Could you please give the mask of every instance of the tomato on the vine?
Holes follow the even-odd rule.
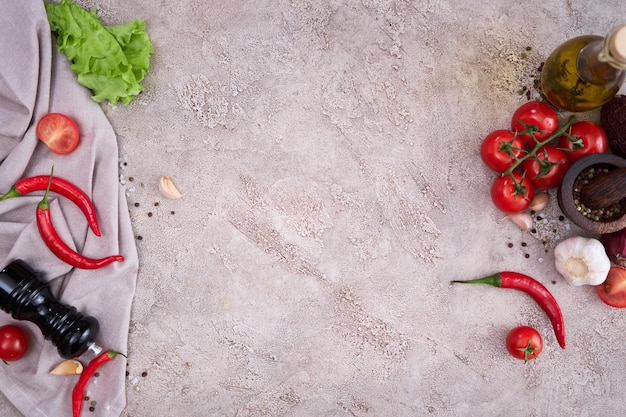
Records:
[[[569,160],[573,163],[582,157],[597,153],[603,153],[608,151],[608,138],[603,128],[594,122],[588,121],[578,121],[571,125],[565,135],[559,137],[558,144],[559,148],[564,149]]]
[[[0,328],[0,359],[6,362],[19,360],[24,356],[28,349],[29,341],[27,334],[21,327],[14,325],[6,325],[1,327]]]
[[[571,164],[565,152],[551,145],[545,145],[537,151],[536,156],[523,160],[522,167],[528,177],[538,189],[549,189],[557,187],[562,183],[563,179]]]
[[[534,126],[533,131],[534,137],[539,141],[545,140],[558,129],[558,118],[557,114],[553,108],[545,102],[535,101],[530,101],[519,107],[513,114],[511,123],[512,131],[520,133],[528,129],[527,125]],[[536,142],[529,133],[519,134],[526,146],[535,146]]]
[[[500,173],[506,171],[512,166],[516,159],[520,158],[524,151],[524,144],[521,138],[514,133],[508,130],[501,129],[493,132],[486,136],[481,144],[480,153],[482,159],[486,166],[495,171]]]
[[[524,175],[514,171],[511,175],[499,175],[494,181],[491,188],[491,197],[495,206],[502,211],[508,213],[514,213],[526,210],[530,205],[535,195],[535,188],[531,180]]]
[[[63,114],[57,113],[49,113],[42,117],[39,121],[36,128],[36,134],[39,139],[49,147],[52,152],[59,154],[67,154],[71,152],[77,147],[79,140],[79,130],[75,122],[69,117]]]
[[[626,269],[619,266],[612,266],[609,271],[606,280],[601,284],[596,287],[598,295],[604,303],[610,306],[618,308],[626,308]]]
[[[518,326],[509,332],[506,338],[506,347],[509,353],[515,358],[526,361],[534,359],[541,353],[543,346],[543,341],[541,336],[537,330],[529,326]]]

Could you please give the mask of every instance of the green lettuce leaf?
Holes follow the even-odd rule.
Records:
[[[145,30],[146,26],[145,22],[139,19],[124,24],[113,26],[104,26],[94,11],[88,12],[70,0],[63,0],[59,3],[47,3],[45,6],[51,30],[56,36],[59,49],[71,63],[71,69],[77,76],[77,82],[93,91],[92,98],[97,102],[107,100],[113,104],[120,102],[127,104],[143,90],[140,83],[144,78],[149,68],[150,57],[154,52],[154,48]]]

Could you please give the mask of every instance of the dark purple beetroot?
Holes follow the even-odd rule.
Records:
[[[609,146],[614,153],[622,157],[626,158],[626,95],[618,95],[613,99],[601,107],[601,124],[607,135]]]

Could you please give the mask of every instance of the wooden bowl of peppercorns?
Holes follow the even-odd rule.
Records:
[[[562,211],[573,223],[586,230],[594,233],[603,234],[617,231],[626,227],[626,199],[618,202],[609,207],[593,210],[584,206],[580,198],[581,189],[590,181],[615,169],[626,167],[626,159],[614,154],[602,153],[584,157],[574,163],[568,170],[558,191],[558,202]]]

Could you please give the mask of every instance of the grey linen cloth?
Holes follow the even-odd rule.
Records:
[[[62,239],[80,253],[95,259],[120,253],[126,259],[96,270],[74,269],[53,255],[41,240],[36,223],[35,212],[43,192],[0,201],[0,269],[16,258],[23,259],[39,272],[61,302],[75,306],[79,311],[97,318],[101,324],[96,343],[104,348],[126,353],[131,306],[136,284],[138,261],[124,190],[119,183],[119,165],[116,135],[99,105],[90,99],[90,91],[77,83],[66,58],[58,52],[55,41],[51,35],[42,0],[5,0],[0,8],[0,194],[4,194],[18,179],[35,175],[48,175],[54,164],[55,175],[71,181],[90,196],[96,209],[102,237],[94,235],[82,213],[72,202],[56,194],[50,194],[51,213],[55,227]],[[6,365],[0,363],[0,389],[24,416],[71,416],[71,392],[79,376],[54,376],[49,373],[62,359],[51,342],[44,339],[39,329],[32,323],[20,321],[30,336],[30,349],[24,358]],[[126,359],[121,355],[102,367],[98,378],[92,379],[87,389],[88,395],[97,402],[94,413],[88,411],[89,403],[85,403],[83,415],[87,413],[91,416],[119,416],[126,404],[125,389]],[[49,112],[61,112],[76,120],[81,133],[81,140],[76,150],[67,155],[55,155],[35,136],[36,121]],[[8,314],[0,311],[0,325],[17,322]],[[89,351],[77,358],[85,365],[95,356]]]

